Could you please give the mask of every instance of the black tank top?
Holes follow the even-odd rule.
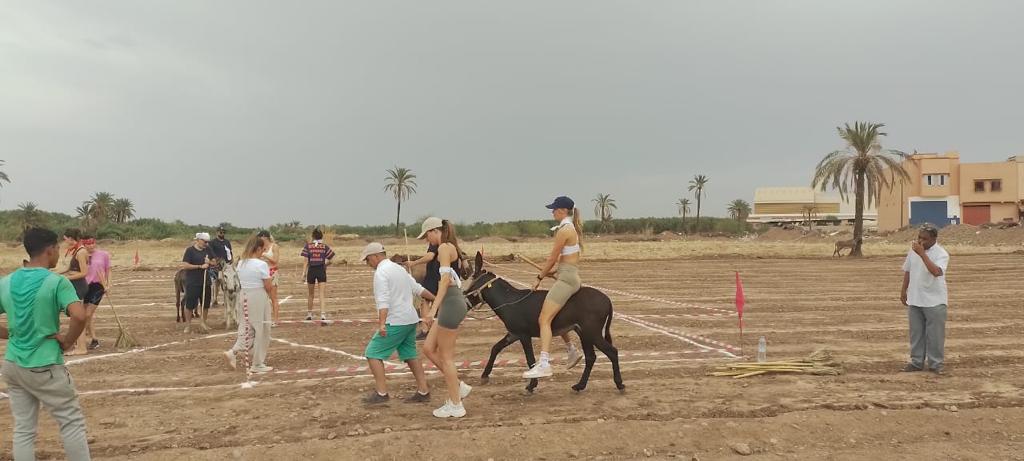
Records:
[[[84,296],[85,292],[88,288],[88,284],[85,278],[76,279],[71,281],[77,292],[80,297]],[[70,271],[75,272],[82,272],[81,266],[77,258],[78,253],[84,249],[79,248],[72,254],[69,266]]]

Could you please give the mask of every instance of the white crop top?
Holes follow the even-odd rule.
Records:
[[[567,245],[562,248],[561,253],[562,256],[566,256],[579,253],[581,252],[581,248],[578,242],[577,244],[573,245]],[[550,229],[553,231],[557,231],[566,225],[570,226],[574,226],[573,222],[571,217],[566,217],[556,226]]]

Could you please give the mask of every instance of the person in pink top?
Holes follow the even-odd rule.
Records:
[[[97,247],[97,243],[94,237],[88,236],[81,241],[88,254],[88,271],[85,279],[88,284],[86,293],[82,300],[87,312],[87,321],[84,334],[80,337],[75,349],[83,352],[99,347],[100,343],[95,337],[94,324],[94,315],[105,294],[109,292],[111,277],[111,258],[109,253]]]

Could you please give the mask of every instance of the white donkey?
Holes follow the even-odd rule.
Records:
[[[239,305],[241,284],[235,267],[230,264],[225,263],[219,273],[217,285],[224,291],[225,297],[225,327],[228,332],[232,329],[232,324],[238,325],[237,312]]]

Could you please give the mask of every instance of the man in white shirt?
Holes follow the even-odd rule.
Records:
[[[362,251],[361,260],[375,269],[373,282],[375,303],[378,313],[378,326],[364,353],[375,379],[375,391],[364,399],[365,404],[379,404],[389,401],[383,362],[397,350],[400,360],[407,363],[416,380],[418,392],[404,401],[408,403],[428,402],[431,398],[421,362],[418,357],[416,346],[417,325],[421,321],[419,313],[413,303],[413,297],[418,296],[430,301],[434,301],[434,295],[425,289],[401,266],[392,262],[387,258],[384,247],[379,243],[371,243]]]
[[[945,276],[950,256],[937,242],[938,230],[934,227],[926,225],[919,232],[918,240],[912,244],[912,248],[903,264],[904,278],[901,295],[901,302],[907,307],[910,331],[910,361],[902,371],[907,372],[924,371],[926,359],[929,371],[942,376],[944,367],[944,346],[945,324],[947,317],[948,294]]]

